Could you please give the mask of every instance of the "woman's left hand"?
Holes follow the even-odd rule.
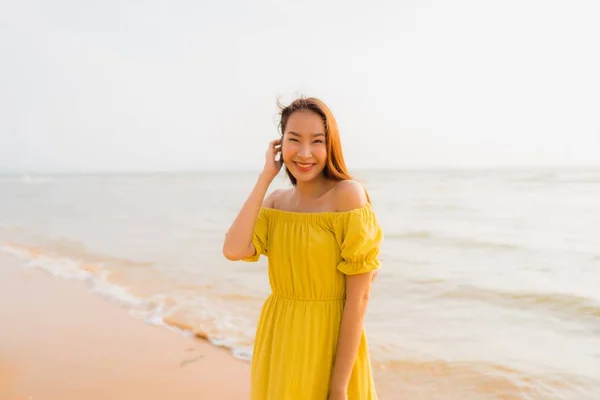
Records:
[[[339,390],[335,391],[330,391],[328,396],[328,400],[347,400],[347,395],[346,391],[342,390]]]

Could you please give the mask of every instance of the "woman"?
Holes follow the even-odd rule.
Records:
[[[377,398],[372,378],[369,354],[363,323],[374,271],[379,268],[378,252],[383,235],[364,188],[349,176],[344,160],[336,121],[327,106],[317,98],[298,99],[281,110],[281,138],[270,143],[266,153],[265,166],[252,191],[227,233],[222,251],[229,260],[257,261],[261,254],[268,257],[272,293],[263,306],[256,333],[251,371],[252,400],[369,400]],[[265,198],[269,186],[280,170],[283,163],[293,188],[273,192]]]

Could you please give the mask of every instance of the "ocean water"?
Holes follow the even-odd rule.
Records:
[[[600,400],[600,169],[510,169],[502,170],[420,170],[359,172],[355,176],[366,185],[386,236],[381,251],[382,270],[375,283],[365,323],[372,354],[377,386],[382,399],[553,399]],[[269,292],[265,258],[258,263],[229,262],[220,255],[223,236],[256,180],[256,173],[206,173],[182,174],[11,176],[0,176],[0,250],[20,258],[24,268],[40,268],[59,278],[82,280],[94,292],[129,310],[131,316],[185,334],[194,334],[231,349],[236,358],[250,359],[258,311]],[[273,188],[288,186],[283,174],[273,183]]]

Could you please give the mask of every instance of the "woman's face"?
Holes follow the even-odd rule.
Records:
[[[282,156],[286,167],[299,182],[307,182],[319,176],[325,167],[327,160],[327,153],[325,131],[323,120],[318,114],[308,110],[304,110],[294,112],[289,116],[284,134],[282,140]]]

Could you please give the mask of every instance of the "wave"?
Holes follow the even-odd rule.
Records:
[[[431,232],[427,231],[406,231],[408,232],[398,233],[386,233],[386,238],[392,238],[413,239],[429,239],[435,237],[435,234]]]
[[[8,175],[6,176],[0,176],[0,183],[19,183],[33,185],[49,183],[57,181],[57,178],[45,176],[32,176],[28,175],[20,176],[12,176]]]
[[[75,280],[85,281],[89,286],[92,292],[98,293],[106,297],[116,300],[125,305],[132,306],[143,306],[147,305],[147,300],[139,297],[130,292],[127,288],[110,282],[110,272],[104,268],[102,264],[97,264],[81,262],[71,258],[53,255],[45,253],[39,248],[22,245],[6,242],[0,242],[0,252],[14,256],[24,261],[25,267],[38,268],[56,277]]]
[[[470,248],[487,248],[491,249],[512,250],[517,250],[523,247],[513,244],[503,243],[487,241],[482,241],[471,239],[457,239],[459,238],[450,240],[459,247]]]
[[[390,393],[401,393],[403,398],[441,398],[449,400],[520,399],[524,400],[575,399],[594,398],[589,396],[597,390],[600,381],[584,380],[577,376],[561,375],[538,376],[509,366],[476,361],[450,361],[435,359],[437,360],[395,360],[373,363],[376,376],[381,378],[381,382],[378,386],[384,391]]]
[[[547,172],[542,172],[525,177],[513,179],[517,182],[532,183],[551,183],[555,184],[570,183],[600,183],[600,171],[596,169],[591,169],[587,170],[582,170]]]
[[[474,248],[504,250],[515,250],[522,249],[520,245],[505,243],[480,240],[471,238],[447,236],[429,231],[409,231],[397,233],[386,233],[386,239],[401,239],[419,241],[429,241],[433,243],[447,244],[463,248]]]
[[[120,273],[116,272],[110,266],[133,267],[152,265],[148,263],[99,256],[84,252],[82,244],[65,240],[52,241],[55,246],[52,250],[11,242],[0,242],[0,252],[22,259],[25,268],[38,268],[58,278],[82,281],[89,287],[90,292],[116,302],[128,309],[130,315],[152,325],[158,325],[187,336],[191,336],[208,341],[213,345],[229,349],[236,358],[250,360],[252,344],[248,339],[253,337],[253,333],[237,322],[232,322],[236,318],[228,314],[226,309],[220,310],[213,308],[213,299],[193,299],[183,296],[173,297],[160,293],[141,295],[137,294],[135,285],[127,285]],[[222,297],[247,301],[253,297],[235,294],[226,294]],[[195,293],[201,285],[197,285],[192,288],[184,284],[178,290],[194,289]],[[71,250],[67,257],[64,252],[65,248]],[[56,248],[62,248],[63,252],[57,252]]]
[[[461,285],[440,295],[447,298],[482,301],[498,305],[521,308],[527,306],[564,314],[584,316],[595,318],[600,318],[600,302],[584,297],[566,293],[554,292],[511,292],[489,289],[485,289],[473,286]]]

